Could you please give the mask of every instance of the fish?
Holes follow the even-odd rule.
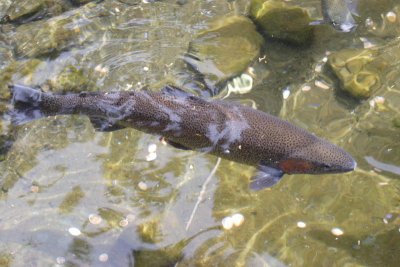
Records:
[[[349,32],[353,31],[357,27],[357,23],[354,18],[352,14],[357,15],[357,10],[358,0],[321,0],[321,6],[323,17],[323,21],[315,21],[311,23],[315,25],[325,23],[332,25],[336,30],[343,32]]]
[[[20,125],[32,120],[54,115],[79,114],[88,116],[95,129],[102,131],[112,131],[129,127],[150,134],[161,136],[169,144],[176,148],[204,152],[229,160],[249,165],[256,166],[257,172],[250,180],[250,189],[258,190],[275,185],[281,179],[284,174],[317,174],[349,172],[355,169],[356,161],[343,149],[297,126],[265,112],[225,100],[200,98],[174,86],[167,85],[159,91],[144,90],[103,92],[87,92],[68,94],[60,94],[48,93],[21,85],[10,85],[13,107],[10,112],[13,124]]]

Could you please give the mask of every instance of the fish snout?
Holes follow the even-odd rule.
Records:
[[[282,162],[280,167],[287,173],[308,173],[312,174],[325,173],[339,173],[352,171],[356,168],[357,164],[351,155],[339,147],[324,140],[320,139],[317,142],[301,148],[290,155],[289,160]]]

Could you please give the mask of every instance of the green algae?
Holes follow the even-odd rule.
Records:
[[[12,22],[25,23],[31,20],[40,19],[44,17],[53,16],[60,14],[70,8],[70,4],[66,1],[62,0],[14,0],[7,10],[3,19],[3,22]]]
[[[289,6],[281,1],[271,0],[252,0],[250,7],[250,16],[263,31],[267,36],[298,45],[307,45],[313,40],[313,29],[310,25],[311,19],[308,13],[305,9],[295,6]]]
[[[18,61],[14,61],[8,64],[4,69],[0,70],[0,79],[2,82],[0,85],[0,99],[6,100],[10,100],[10,91],[7,85],[16,80],[21,80],[25,83],[29,83],[31,82],[38,67],[41,65],[42,61],[38,59],[28,59],[30,60]]]
[[[154,244],[160,241],[162,236],[162,233],[160,229],[160,223],[158,219],[155,219],[148,221],[138,225],[137,231],[139,235],[139,236],[143,242]]]
[[[85,73],[83,69],[79,69],[72,65],[67,65],[56,77],[48,81],[49,86],[51,87],[51,91],[56,92],[74,92],[78,93],[82,91],[92,91],[96,89],[94,84],[88,77]]]
[[[109,208],[103,207],[105,208],[99,208],[98,210],[98,214],[101,218],[107,222],[109,227],[112,228],[119,228],[121,227],[120,222],[125,219],[125,216],[120,212],[116,210]]]
[[[38,57],[48,55],[62,51],[76,43],[76,39],[79,33],[79,29],[69,27],[68,24],[72,22],[72,18],[58,18],[48,21],[37,21],[29,24],[25,24],[18,27],[13,38],[13,42],[15,45],[15,50],[18,57]]]
[[[80,186],[74,186],[71,191],[66,194],[63,200],[60,204],[58,208],[59,208],[60,213],[68,213],[72,212],[75,207],[78,206],[81,200],[81,199],[85,197],[85,193],[82,190]]]
[[[5,267],[7,267],[12,266],[13,258],[12,254],[10,253],[5,252],[1,252],[0,255],[0,266]]]

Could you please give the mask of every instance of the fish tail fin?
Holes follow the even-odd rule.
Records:
[[[40,101],[41,103],[43,93],[41,91],[28,87],[20,85],[9,85],[9,88],[12,94],[11,102],[13,105],[13,109],[8,112],[11,118],[11,122],[15,125],[19,125],[47,116],[40,110]]]

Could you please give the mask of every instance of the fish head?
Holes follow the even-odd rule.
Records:
[[[356,167],[356,161],[345,151],[339,147],[324,140],[319,138],[318,137],[315,141],[305,146],[300,147],[293,151],[286,159],[279,161],[279,168],[284,172],[289,174],[300,173],[314,174],[329,173],[339,173],[353,171]]]

